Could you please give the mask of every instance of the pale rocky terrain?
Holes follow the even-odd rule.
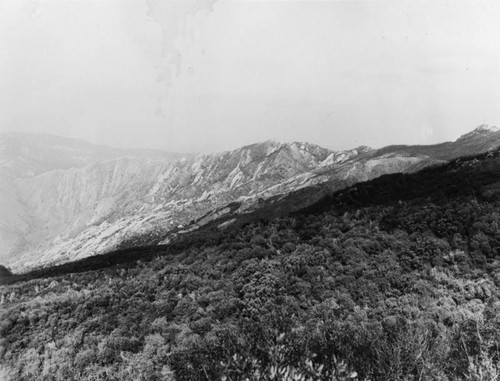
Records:
[[[329,190],[395,172],[409,172],[459,156],[476,153],[497,147],[500,143],[500,133],[494,127],[481,126],[455,141],[431,146],[394,146],[377,149],[364,147],[338,152],[307,143],[284,143],[269,141],[248,146],[233,151],[209,155],[176,154],[160,151],[136,150],[121,150],[67,138],[21,134],[5,134],[0,137],[0,264],[6,265],[17,273],[37,267],[61,263],[137,244],[154,244],[168,241],[169,233],[175,231],[192,230],[226,213],[243,213],[254,208],[263,200],[313,185],[324,184]]]

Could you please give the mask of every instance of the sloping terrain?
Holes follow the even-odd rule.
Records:
[[[254,219],[220,228],[219,220],[180,236],[168,246],[144,247],[85,259],[76,264],[35,272],[31,278],[14,276],[15,284],[0,286],[0,359],[5,380],[96,380],[141,380],[169,379],[182,380],[246,379],[375,380],[494,380],[500,369],[498,346],[500,339],[500,264],[498,257],[500,246],[500,151],[458,159],[411,174],[390,174],[346,188],[286,217],[265,218],[256,210]],[[262,206],[266,209],[286,209],[286,198]],[[316,192],[314,187],[302,189],[299,193]],[[5,279],[13,277],[5,269],[1,272]],[[129,255],[129,262],[119,260]]]
[[[20,251],[9,254],[9,258],[15,260],[21,267],[34,266],[60,261],[66,261],[107,251],[134,237],[148,235],[156,239],[162,236],[171,229],[203,215],[213,209],[237,199],[243,201],[276,193],[281,190],[271,188],[285,180],[310,171],[328,156],[329,151],[310,145],[288,145],[272,142],[266,142],[231,152],[214,155],[201,155],[172,162],[154,158],[133,158],[129,157],[98,162],[84,167],[49,171],[37,176],[13,179],[13,184],[18,191],[16,197],[20,199],[29,218],[18,247],[24,245]],[[309,179],[296,179],[299,184]]]
[[[31,177],[58,169],[82,168],[87,165],[103,161],[125,157],[154,158],[170,161],[193,155],[167,152],[160,150],[130,149],[121,149],[100,145],[93,144],[80,139],[69,138],[52,135],[43,135],[13,132],[0,133],[0,168],[7,170],[12,177]]]
[[[14,135],[4,139],[0,163],[4,169],[0,191],[0,262],[18,272],[32,268],[65,262],[126,247],[164,243],[170,240],[173,232],[191,231],[223,214],[242,214],[258,208],[263,201],[318,185],[317,196],[297,199],[294,210],[306,206],[325,194],[361,181],[365,181],[388,173],[409,172],[459,156],[472,154],[496,147],[500,144],[500,134],[494,129],[482,126],[453,142],[432,146],[394,146],[376,150],[364,147],[346,151],[336,152],[306,143],[282,143],[271,141],[252,145],[229,152],[211,155],[185,155],[181,157],[159,151],[122,151],[57,137],[45,137],[39,140],[31,136]],[[230,209],[225,206],[237,202]]]

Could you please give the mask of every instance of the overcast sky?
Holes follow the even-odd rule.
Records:
[[[79,1],[75,0],[0,0],[0,129],[72,136],[119,147],[160,147],[175,151],[209,152],[232,149],[246,144],[269,139],[284,141],[308,141],[337,150],[362,145],[378,147],[394,143],[425,144],[453,139],[483,123],[500,125],[500,1],[342,1],[116,0]]]

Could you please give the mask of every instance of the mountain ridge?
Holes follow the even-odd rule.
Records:
[[[37,134],[9,131],[0,133],[0,167],[8,170],[15,177],[32,177],[56,169],[62,169],[79,168],[100,161],[123,157],[156,157],[170,161],[194,155],[187,153],[175,153],[162,150],[148,149],[124,149],[91,143],[81,138],[72,138],[49,134]]]
[[[304,208],[299,208],[286,216],[285,218],[316,215],[327,212],[341,216],[345,213],[353,213],[362,208],[390,206],[396,208],[412,203],[442,204],[447,198],[454,199],[473,196],[488,201],[498,200],[500,196],[500,175],[497,170],[500,165],[500,147],[485,153],[457,158],[446,163],[424,169],[416,173],[392,173],[339,190]],[[7,268],[0,265],[1,281],[5,284],[37,278],[51,277],[66,274],[85,271],[93,271],[115,265],[142,260],[148,261],[158,256],[179,254],[193,246],[213,245],[212,238],[217,242],[217,235],[234,235],[239,229],[250,224],[266,224],[279,215],[268,213],[267,209],[280,208],[280,204],[289,204],[296,195],[290,194],[284,198],[262,203],[259,208],[246,215],[236,216],[239,221],[227,232],[220,227],[227,222],[227,216],[213,219],[197,231],[192,231],[193,235],[177,235],[177,239],[172,241],[170,245],[155,245],[122,249],[94,257],[88,257],[51,267],[37,269],[25,274],[11,274]],[[393,223],[391,219],[383,218],[384,224]],[[311,193],[312,188],[306,190]]]
[[[215,154],[191,154],[179,157],[120,157],[92,162],[80,167],[55,169],[27,177],[25,157],[34,157],[25,151],[21,161],[22,172],[0,171],[3,185],[0,189],[0,199],[5,200],[0,206],[0,235],[1,263],[10,266],[17,271],[65,262],[107,252],[133,243],[150,244],[168,241],[171,231],[200,228],[200,220],[208,222],[226,210],[225,206],[233,202],[239,203],[237,213],[246,213],[257,208],[261,201],[313,186],[318,186],[318,196],[387,173],[416,171],[429,165],[441,163],[453,158],[495,148],[500,145],[500,134],[482,126],[454,141],[431,146],[392,146],[376,149],[365,147],[342,151],[334,151],[309,143],[299,142],[283,143],[270,140]],[[302,206],[315,200],[303,199],[296,207]],[[7,154],[1,151],[0,159]],[[104,155],[114,156],[115,151]]]

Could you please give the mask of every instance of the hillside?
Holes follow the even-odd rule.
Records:
[[[63,379],[151,380],[160,379],[192,380],[217,379],[308,379],[411,380],[423,379],[446,380],[494,379],[500,370],[498,343],[500,339],[500,264],[497,257],[500,246],[500,150],[464,158],[415,173],[388,175],[344,189],[284,218],[264,218],[256,211],[253,219],[221,229],[217,222],[177,237],[169,246],[144,248],[142,260],[116,264],[103,262],[98,270],[42,278],[1,286],[0,353],[4,374],[16,380]],[[287,200],[281,198],[275,205],[279,210]],[[104,260],[105,255],[83,261]]]
[[[24,178],[31,177],[55,170],[64,170],[74,168],[81,168],[94,163],[125,157],[148,158],[155,158],[170,161],[192,156],[188,154],[173,153],[160,150],[130,149],[121,149],[90,143],[84,140],[51,135],[34,134],[15,132],[0,133],[0,168],[8,171],[11,176]]]
[[[278,188],[272,189],[275,185],[309,171],[328,156],[328,151],[315,146],[302,145],[303,150],[293,144],[289,145],[272,142],[265,142],[230,152],[214,155],[201,155],[172,162],[153,158],[121,158],[99,162],[80,168],[50,171],[34,177],[13,179],[14,186],[29,219],[26,223],[27,229],[19,233],[21,250],[11,250],[4,262],[15,269],[67,261],[111,250],[138,236],[149,236],[154,240],[159,240],[170,230],[201,216],[211,210],[235,200],[252,200],[279,192]],[[298,184],[309,179],[294,179]],[[6,220],[5,227],[10,228]]]
[[[169,242],[172,235],[179,231],[192,231],[224,214],[241,215],[260,208],[261,203],[315,186],[319,187],[316,196],[297,198],[293,210],[299,209],[336,190],[389,173],[410,172],[460,156],[474,154],[500,145],[500,134],[494,129],[481,126],[456,141],[434,146],[392,146],[377,150],[365,147],[335,152],[309,143],[283,143],[269,141],[214,155],[178,155],[160,151],[120,150],[65,138],[16,134],[3,135],[0,150],[0,262],[17,272],[70,261],[123,248]],[[225,208],[229,204],[237,207]]]

